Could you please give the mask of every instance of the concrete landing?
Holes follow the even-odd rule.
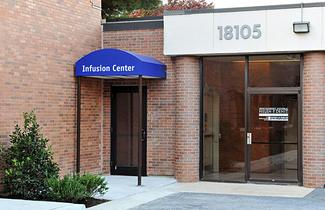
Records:
[[[175,192],[187,192],[206,193],[238,195],[263,196],[291,197],[295,197],[300,198],[305,196],[314,190],[312,188],[307,188],[294,185],[285,185],[263,184],[239,183],[230,183],[212,182],[208,182],[200,181],[202,182],[190,183],[178,183],[174,185],[170,186],[165,189]]]

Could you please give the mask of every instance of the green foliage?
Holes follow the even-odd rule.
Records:
[[[87,199],[97,194],[104,194],[108,190],[107,183],[104,178],[96,175],[86,174],[82,175],[76,174],[71,175],[65,175],[62,179],[52,178],[48,180],[48,185],[50,186],[49,197],[50,200],[68,202],[79,202]]]
[[[17,124],[14,131],[10,137],[11,146],[2,154],[5,162],[5,174],[4,178],[5,190],[13,196],[26,199],[41,199],[46,197],[48,190],[47,179],[58,176],[59,169],[57,164],[53,160],[53,155],[50,148],[47,146],[48,140],[40,134],[40,128],[34,112],[24,113],[24,127],[20,128]]]
[[[61,180],[56,178],[52,178],[48,180],[48,184],[50,188],[48,196],[49,200],[68,202],[77,202],[85,198],[86,196],[86,186],[85,186],[79,182],[80,181],[74,177],[76,176],[69,176],[65,175]]]
[[[0,145],[0,157],[3,157],[5,153],[5,149],[3,145]],[[2,159],[1,158],[1,160],[2,160]]]
[[[88,197],[92,197],[97,194],[103,195],[108,189],[107,184],[107,183],[103,177],[86,173],[85,175],[79,176],[79,180],[86,188],[88,195]]]
[[[102,8],[108,15],[107,19],[108,18],[119,18],[128,17],[128,14],[133,11],[139,9],[143,9],[150,10],[156,8],[162,4],[160,0],[102,0]],[[103,16],[104,18],[104,13]]]

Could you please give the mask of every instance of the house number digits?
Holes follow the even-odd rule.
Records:
[[[258,39],[260,38],[262,34],[261,31],[261,24],[254,24],[253,27],[252,27],[248,25],[233,25],[235,26],[228,25],[224,27],[222,26],[218,26],[217,28],[219,32],[219,40],[224,40],[222,39],[228,40],[232,40],[234,37],[236,40],[243,39],[250,39],[248,38]]]

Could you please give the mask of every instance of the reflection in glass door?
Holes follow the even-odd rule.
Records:
[[[249,102],[249,123],[248,127],[251,134],[251,140],[248,140],[249,148],[249,179],[254,180],[273,181],[277,182],[281,181],[288,182],[298,182],[298,107],[298,98],[297,94],[251,94]]]
[[[213,174],[219,173],[219,141],[221,137],[220,130],[220,126],[219,107],[220,109],[219,95],[216,89],[210,87],[206,87],[204,96],[205,100],[205,110],[206,110],[204,118],[205,120],[205,127],[204,140],[203,144],[205,153],[204,152],[204,157],[203,164],[205,169],[210,170],[204,172],[208,173]]]
[[[203,59],[204,70],[203,119],[202,160],[202,179],[212,181],[224,181],[245,182],[245,110],[244,105],[245,101],[244,90],[244,65],[245,59],[241,56],[233,57],[209,57]]]

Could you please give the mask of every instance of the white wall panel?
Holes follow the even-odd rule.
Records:
[[[210,44],[213,42],[213,14],[195,14],[197,15],[165,16],[164,19],[164,41],[165,45],[164,49],[166,54],[183,54],[187,52],[207,52],[213,50],[213,45]]]
[[[303,9],[303,19],[310,22],[310,33],[299,34],[293,33],[293,23],[301,20],[301,8],[291,9],[279,9],[233,12],[221,12],[198,14],[176,15],[164,16],[164,51],[166,55],[188,55],[219,54],[233,54],[256,53],[289,52],[299,52],[319,50],[325,50],[325,22],[324,7],[309,7]],[[251,27],[252,33],[255,24],[260,25],[261,36],[258,38],[236,36],[239,29],[245,25]],[[220,27],[224,28],[231,25],[233,36],[230,40],[230,36],[225,37],[224,30],[220,38]]]
[[[321,18],[322,8],[305,8],[303,11],[304,21],[310,21],[310,33],[305,33],[299,34],[293,33],[293,22],[299,22],[301,19],[301,13],[300,9],[274,10],[267,11],[267,46],[266,51],[299,51],[314,50],[318,50],[322,48],[321,41],[323,27],[321,23]]]

